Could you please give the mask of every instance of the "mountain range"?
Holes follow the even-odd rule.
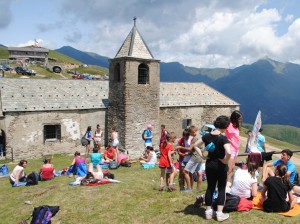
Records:
[[[262,112],[262,124],[279,124],[300,127],[300,116],[298,116],[298,109],[300,109],[300,101],[298,98],[300,95],[300,65],[291,63],[284,63],[272,60],[272,59],[265,57],[249,65],[243,65],[233,69],[219,68],[198,68],[185,66],[177,62],[173,62],[167,63],[161,62],[161,69],[160,78],[162,82],[203,82],[219,91],[229,97],[238,102],[243,113],[243,120],[247,123],[253,124],[259,110]],[[85,64],[98,65],[107,68],[109,67],[108,57],[102,56],[95,53],[80,51],[68,46],[55,50],[77,60]]]

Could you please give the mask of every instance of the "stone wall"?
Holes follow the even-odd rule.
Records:
[[[19,160],[19,159],[26,158],[40,157],[44,155],[65,153],[72,154],[76,151],[85,152],[85,148],[80,143],[81,136],[85,133],[87,126],[92,126],[94,131],[98,123],[104,128],[106,120],[106,109],[99,110],[64,111],[48,112],[20,112],[6,113],[4,122],[1,122],[6,133],[7,141],[6,150],[6,157]],[[44,125],[48,124],[52,125],[55,124],[61,124],[61,141],[54,141],[44,142]]]
[[[185,128],[183,125],[183,119],[191,119],[191,125],[195,125],[199,129],[205,124],[209,123],[213,123],[216,118],[221,115],[225,115],[230,116],[233,111],[240,108],[237,106],[229,106],[223,105],[225,106],[212,106],[178,107],[168,107],[160,109],[160,124],[166,125],[166,129],[170,132],[172,131],[176,133],[177,138],[181,137],[183,129]]]

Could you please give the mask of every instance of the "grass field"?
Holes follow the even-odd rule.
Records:
[[[37,186],[12,188],[7,178],[0,179],[0,211],[0,223],[16,223],[27,218],[31,215],[34,206],[47,205],[56,205],[60,206],[60,210],[55,217],[52,218],[54,224],[89,223],[93,224],[104,223],[116,224],[121,223],[208,223],[204,218],[205,207],[196,207],[193,205],[196,196],[205,192],[206,186],[206,181],[201,187],[201,192],[186,193],[174,192],[158,192],[160,169],[156,168],[148,170],[142,169],[137,163],[128,168],[122,167],[111,172],[115,174],[115,179],[122,181],[121,183],[113,183],[95,187],[77,186],[69,186],[68,183],[75,180],[67,176],[58,177],[53,180],[45,182],[39,182]],[[248,212],[236,212],[230,213],[230,218],[223,223],[300,223],[300,217],[287,218],[279,215],[255,210]],[[70,164],[72,157],[65,155],[54,155],[53,160],[56,170],[60,170]],[[28,166],[25,172],[38,171],[42,163],[42,159],[35,159],[33,160],[28,160]],[[9,164],[10,172],[16,164]],[[23,202],[31,201],[33,205],[28,205]],[[212,220],[211,223],[215,223],[218,221]]]

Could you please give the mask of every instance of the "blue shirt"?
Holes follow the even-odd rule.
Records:
[[[257,147],[260,152],[264,152],[263,144],[265,143],[265,137],[263,135],[259,134],[258,133],[257,143]]]
[[[96,168],[96,165],[99,164],[100,164],[102,155],[101,153],[93,153],[91,154],[90,155],[91,161],[93,165],[94,168]]]
[[[288,161],[287,165],[286,163],[287,171],[290,172],[291,172],[290,177],[290,182],[293,183],[295,178],[296,172],[297,172],[296,170],[296,166],[290,161]],[[278,164],[283,164],[283,161],[279,159],[279,160],[274,161],[273,164],[275,166],[280,165]]]
[[[144,136],[147,137],[152,137],[152,133],[148,128],[146,131],[145,129]],[[152,138],[148,138],[150,139],[145,139],[145,143],[152,143]]]

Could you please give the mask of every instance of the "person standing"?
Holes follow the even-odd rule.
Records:
[[[265,143],[266,142],[265,137],[261,134],[262,132],[262,128],[260,128],[258,133],[257,140],[257,147],[260,152],[266,152]]]
[[[117,157],[119,153],[118,149],[119,151],[118,145],[119,147],[118,131],[117,133],[116,128],[114,125],[111,129],[111,146],[116,149],[116,153]]]
[[[2,130],[0,130],[0,157],[3,157],[4,155],[4,138]]]
[[[168,135],[168,130],[167,132],[165,125],[162,124],[161,127],[161,135],[159,145],[159,146],[163,145],[161,144],[164,143],[167,133]]]
[[[86,131],[85,137],[88,142],[88,144],[86,146],[86,157],[90,156],[89,155],[90,150],[91,146],[91,141],[93,140],[92,127],[90,126],[89,125]]]
[[[152,147],[152,139],[153,137],[152,132],[153,126],[150,124],[148,124],[147,127],[146,131],[145,129],[143,133],[143,138],[145,142],[145,147],[150,146]]]
[[[229,183],[227,184],[231,185],[233,172],[235,165],[236,159],[238,155],[240,144],[240,128],[242,123],[242,119],[243,117],[241,112],[237,110],[233,111],[230,117],[230,123],[227,129],[226,130],[226,136],[230,142],[231,144],[231,157],[229,161],[229,166],[228,177],[227,179]]]
[[[206,207],[205,216],[207,220],[213,219],[214,213],[212,206],[212,201],[214,192],[217,186],[218,192],[218,197],[216,200],[217,204],[217,208],[216,215],[217,221],[223,221],[229,218],[229,214],[222,213],[224,207],[226,196],[226,187],[228,166],[228,162],[231,156],[230,143],[227,137],[223,135],[227,128],[230,122],[228,116],[220,116],[215,120],[214,125],[216,129],[211,132],[206,134],[195,143],[195,147],[200,147],[205,143],[205,148],[208,152],[206,162],[206,166],[207,188],[205,195],[205,201]]]
[[[103,139],[103,131],[102,131],[100,126],[98,123],[97,126],[96,130],[94,134],[94,145],[95,145],[94,147],[99,151],[97,152],[101,152],[101,150]]]

